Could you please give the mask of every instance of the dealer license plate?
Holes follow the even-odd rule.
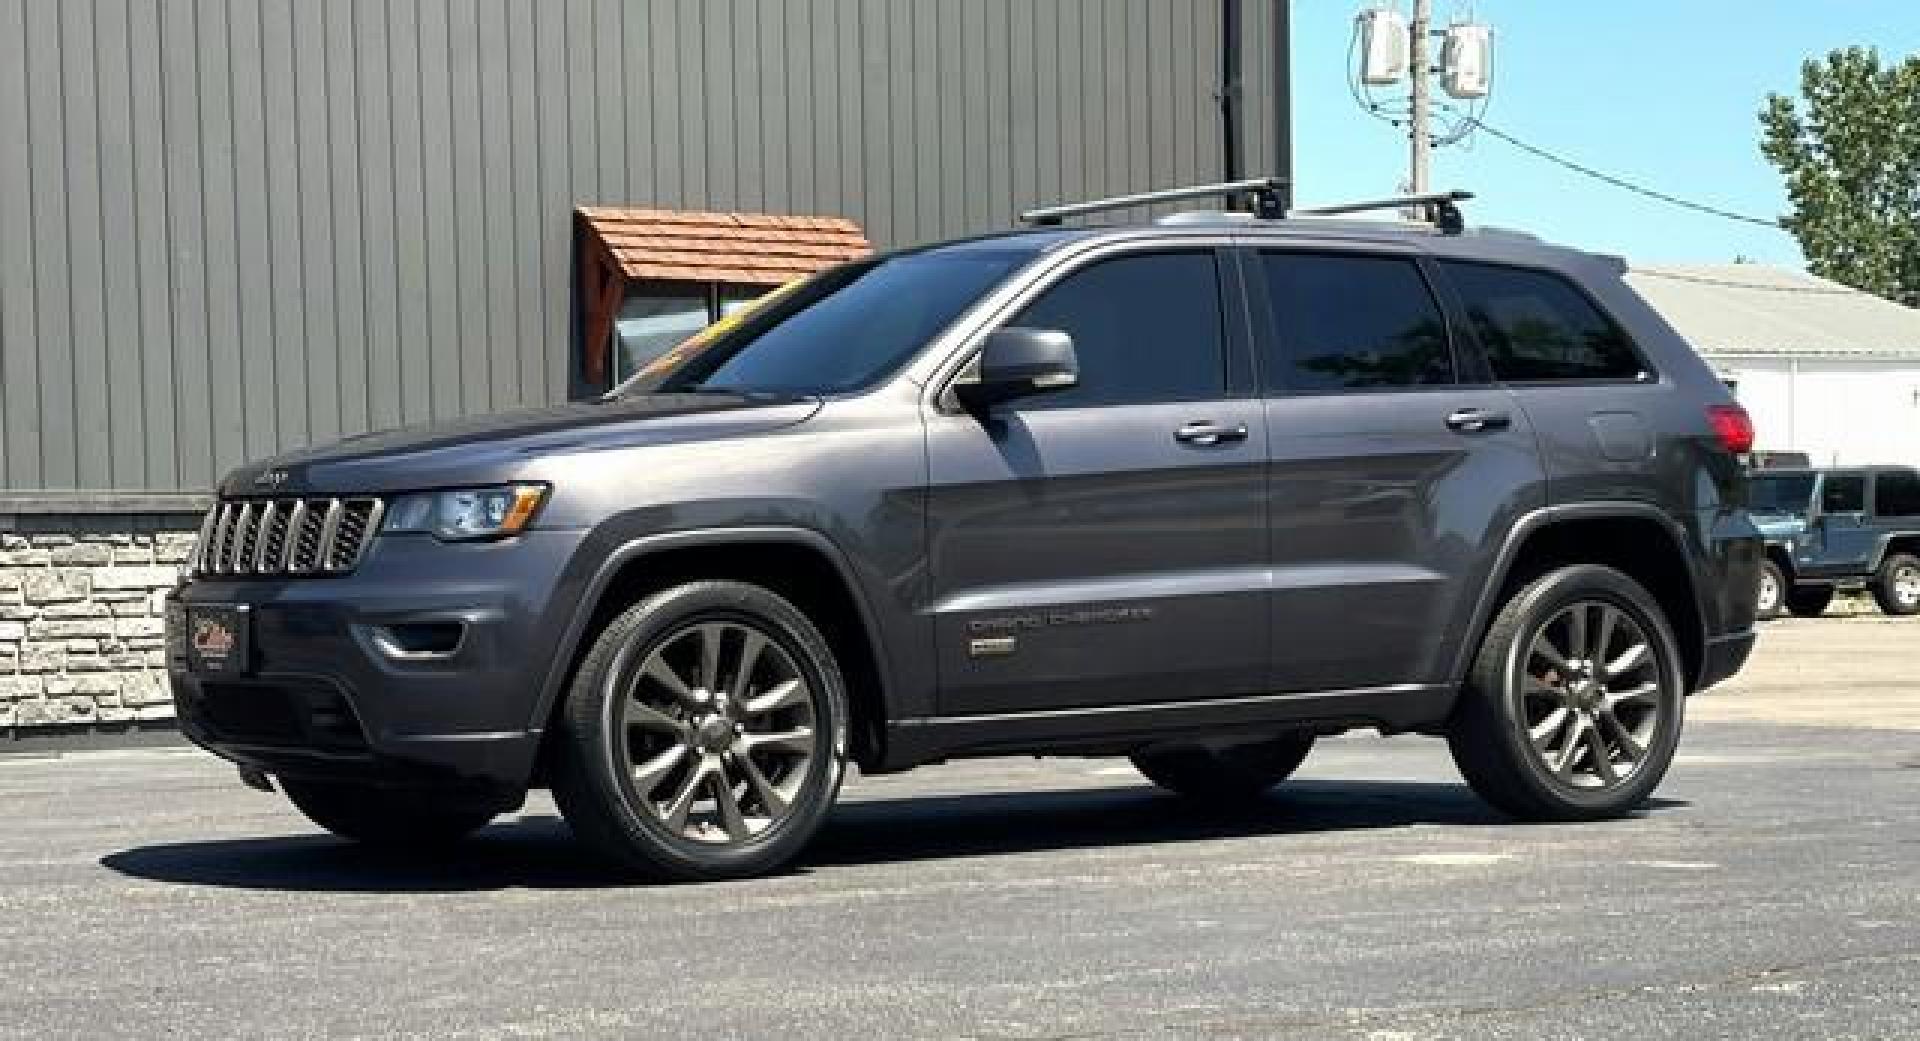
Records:
[[[194,672],[218,675],[241,675],[249,669],[249,611],[247,605],[212,605],[191,604],[184,607],[184,649],[189,669]]]

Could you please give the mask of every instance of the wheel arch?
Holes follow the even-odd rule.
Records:
[[[864,767],[884,757],[889,683],[886,660],[873,613],[843,552],[827,536],[806,527],[752,526],[670,532],[634,538],[609,553],[589,580],[557,647],[528,726],[544,734],[536,777],[543,776],[548,739],[587,642],[611,617],[644,595],[691,580],[730,579],[762,585],[794,603],[821,629],[842,669],[851,715],[849,732],[852,757]]]
[[[1764,557],[1776,565],[1789,585],[1797,581],[1797,569],[1792,559],[1792,555],[1786,543],[1767,541],[1764,546]]]
[[[1453,677],[1462,684],[1501,604],[1526,583],[1556,567],[1576,563],[1600,564],[1615,568],[1635,579],[1659,603],[1681,648],[1688,692],[1698,688],[1706,662],[1707,627],[1684,527],[1670,515],[1648,503],[1610,502],[1547,506],[1526,515],[1509,532],[1485,584],[1458,654]]]
[[[1903,531],[1886,532],[1879,538],[1874,555],[1868,569],[1869,573],[1877,572],[1888,556],[1895,553],[1905,553],[1920,557],[1920,530],[1912,531]]]

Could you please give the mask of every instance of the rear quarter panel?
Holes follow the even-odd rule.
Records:
[[[1708,419],[1709,407],[1733,403],[1733,396],[1708,365],[1621,277],[1626,267],[1620,260],[1516,239],[1511,242],[1461,240],[1435,243],[1435,253],[1555,272],[1572,282],[1626,331],[1653,371],[1653,378],[1642,381],[1513,385],[1514,396],[1526,411],[1537,435],[1551,505],[1622,503],[1650,505],[1674,521],[1680,533],[1707,638],[1751,628],[1763,542],[1747,511],[1747,476],[1741,461],[1722,446]]]

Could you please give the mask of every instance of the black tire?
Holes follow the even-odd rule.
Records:
[[[1906,553],[1891,553],[1884,558],[1871,584],[1872,594],[1885,614],[1897,616],[1909,616],[1920,612],[1920,559]]]
[[[1763,559],[1761,566],[1756,596],[1756,616],[1761,620],[1776,620],[1784,613],[1788,591],[1791,587],[1779,566],[1772,559]]]
[[[1786,605],[1789,612],[1796,617],[1809,618],[1822,616],[1831,604],[1835,594],[1834,588],[1829,585],[1799,585],[1789,589],[1786,598]]]
[[[1558,569],[1529,583],[1506,603],[1487,632],[1447,731],[1451,753],[1464,778],[1486,801],[1518,818],[1541,821],[1579,821],[1616,817],[1640,808],[1665,775],[1678,743],[1685,701],[1681,654],[1659,606],[1636,581],[1615,570],[1590,564]],[[1543,640],[1558,653],[1564,671],[1536,649]],[[1537,738],[1556,718],[1562,722]],[[1547,762],[1565,755],[1563,766]],[[1580,653],[1560,648],[1585,646]]]
[[[499,808],[491,803],[461,799],[438,793],[347,784],[281,779],[281,788],[293,803],[311,822],[338,836],[372,846],[395,849],[427,849],[454,844],[490,822]]]
[[[1309,732],[1294,732],[1261,742],[1219,747],[1189,745],[1150,749],[1133,755],[1130,760],[1141,773],[1159,787],[1185,796],[1221,800],[1247,799],[1261,795],[1293,774],[1309,754],[1316,738]]]
[[[629,607],[601,630],[575,674],[557,725],[553,793],[561,812],[580,839],[609,860],[644,877],[665,881],[703,881],[763,875],[787,863],[811,840],[827,817],[845,776],[847,712],[842,676],[825,638],[801,611],[768,589],[733,581],[701,581],[663,590]],[[765,680],[774,668],[790,671],[794,686]],[[750,655],[742,649],[754,633],[766,642]],[[729,649],[734,651],[731,674],[724,670]],[[773,699],[780,707],[753,709]]]

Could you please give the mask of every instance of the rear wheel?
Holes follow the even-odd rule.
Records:
[[[1818,617],[1826,611],[1835,595],[1833,587],[1825,585],[1804,585],[1789,588],[1786,597],[1787,610],[1797,617]]]
[[[1141,773],[1158,786],[1186,796],[1217,799],[1238,799],[1255,797],[1289,777],[1306,758],[1314,742],[1313,733],[1291,733],[1265,741],[1221,747],[1190,745],[1153,749],[1132,755],[1131,760]]]
[[[1680,652],[1659,607],[1636,581],[1611,568],[1581,565],[1559,569],[1533,581],[1509,600],[1492,625],[1479,652],[1448,729],[1449,748],[1466,781],[1488,802],[1523,819],[1561,821],[1601,819],[1627,813],[1644,803],[1668,770],[1680,735],[1684,701]]]
[[[1890,615],[1912,615],[1920,612],[1920,558],[1904,553],[1894,553],[1887,556],[1876,573],[1872,586],[1873,595],[1883,611]]]
[[[378,788],[365,785],[300,781],[281,779],[281,786],[291,801],[311,822],[339,836],[365,844],[390,848],[429,848],[454,843],[487,824],[496,814],[496,805],[464,800],[438,793]]]
[[[646,597],[606,625],[581,665],[563,711],[553,792],[561,811],[578,836],[603,855],[646,876],[687,881],[743,877],[771,871],[793,857],[818,831],[837,795],[844,774],[847,715],[840,672],[824,639],[802,612],[768,589],[737,582],[708,581],[683,585]]]
[[[1756,616],[1763,620],[1777,619],[1784,612],[1787,584],[1785,577],[1778,565],[1770,559],[1762,562],[1756,598]]]

